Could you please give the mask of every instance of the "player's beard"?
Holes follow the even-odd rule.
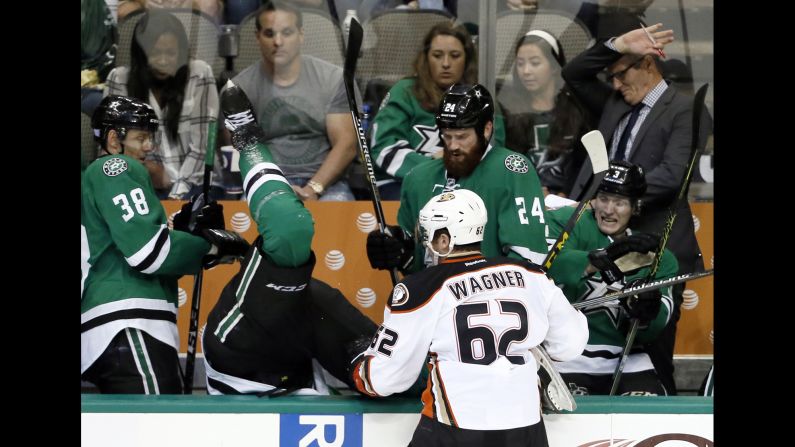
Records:
[[[464,155],[463,160],[453,160],[451,151],[444,149],[443,157],[443,161],[449,177],[458,178],[467,177],[472,173],[479,163],[485,151],[484,145],[478,143],[478,148]]]

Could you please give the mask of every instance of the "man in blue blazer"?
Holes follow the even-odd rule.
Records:
[[[669,208],[676,197],[690,157],[692,130],[692,99],[668,85],[663,78],[659,59],[665,45],[673,41],[673,30],[661,30],[663,24],[655,24],[644,29],[639,27],[620,36],[599,42],[576,57],[563,68],[562,75],[578,97],[594,116],[599,117],[599,129],[608,141],[608,153],[611,160],[624,159],[644,168],[648,189],[642,198],[643,206],[636,227],[638,231],[662,233]],[[675,254],[680,266],[680,274],[704,269],[701,253],[695,235],[692,214],[686,198],[676,204],[677,216],[666,246]],[[673,353],[676,325],[680,315],[679,306],[682,301],[683,284],[674,288],[675,308],[670,322],[657,341],[648,347],[655,368],[670,396],[676,394],[673,378]],[[571,198],[580,199],[592,172],[590,163],[587,159],[572,189]],[[607,71],[608,84],[596,77],[603,69]]]

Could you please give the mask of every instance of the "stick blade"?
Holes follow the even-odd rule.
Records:
[[[587,152],[593,168],[593,172],[597,173],[605,171],[609,168],[609,164],[605,140],[602,134],[599,130],[594,130],[587,133],[580,138]]]
[[[361,25],[356,18],[352,18],[350,22],[344,69],[344,74],[352,78],[356,70],[356,66],[360,51],[363,39],[363,30]]]

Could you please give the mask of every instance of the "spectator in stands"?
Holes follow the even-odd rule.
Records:
[[[101,393],[148,394],[180,394],[182,390],[178,356],[179,338],[177,330],[178,278],[183,275],[197,273],[203,265],[209,268],[220,262],[230,262],[248,252],[249,244],[237,233],[224,231],[223,209],[215,203],[198,209],[195,218],[175,216],[173,230],[169,230],[165,210],[155,196],[149,176],[141,162],[155,147],[158,118],[152,106],[130,97],[110,96],[101,100],[92,117],[92,128],[102,156],[89,165],[81,179],[81,378],[96,384]]]
[[[114,36],[116,25],[108,5],[102,0],[81,0],[81,111],[90,116],[102,98],[102,84],[113,67],[115,60],[116,48]]]
[[[377,168],[381,198],[385,200],[399,200],[402,180],[413,167],[435,158],[441,157],[443,153],[435,117],[442,96],[449,87],[456,83],[473,84],[477,82],[477,56],[471,37],[464,27],[450,22],[442,22],[432,27],[424,38],[422,49],[413,63],[414,75],[398,81],[383,100],[374,121],[371,137],[372,156]],[[503,146],[505,137],[502,116],[496,115],[494,126],[494,141],[496,146]]]
[[[118,3],[117,8],[117,19],[119,23],[125,18],[131,14],[139,10],[146,10],[145,0],[123,0]]]
[[[359,17],[363,20],[371,18],[374,15],[393,9],[434,9],[444,11],[456,17],[458,0],[362,0],[359,9]]]
[[[195,9],[204,13],[211,17],[219,24],[223,15],[223,0],[126,0],[120,2],[118,6],[118,19],[120,20],[131,13],[140,9],[153,9],[157,8],[178,9]]]
[[[356,155],[356,132],[351,119],[341,68],[309,55],[300,54],[304,38],[301,11],[289,4],[268,1],[257,10],[256,37],[262,53],[262,59],[243,70],[233,80],[253,103],[258,120],[265,133],[265,143],[273,154],[274,160],[301,199],[330,201],[353,200],[354,196],[343,176],[347,168]]]
[[[505,3],[508,9],[512,10],[529,11],[534,11],[538,9],[539,5],[539,0],[505,0]]]
[[[560,73],[566,59],[559,41],[546,30],[531,30],[519,39],[515,47],[515,66],[512,72],[512,82],[504,87],[497,96],[504,115],[506,131],[506,147],[527,156],[533,162],[545,192],[567,196],[586,155],[579,138],[592,128],[587,114],[582,106],[565,86]]]
[[[676,204],[672,203],[677,195],[690,158],[692,130],[692,99],[679,92],[664,81],[659,67],[658,52],[674,40],[673,30],[663,30],[659,23],[643,29],[639,27],[587,49],[564,67],[563,77],[581,101],[599,121],[598,128],[608,141],[608,150],[611,160],[626,160],[642,167],[646,173],[647,190],[643,198],[645,205],[634,230],[662,233],[671,206],[675,206],[677,214],[668,242],[668,247],[677,257],[680,274],[703,270],[703,260],[694,232],[692,213],[686,197]],[[684,284],[674,286],[674,307],[672,317],[659,339],[647,349],[669,394],[676,394],[673,376],[673,354],[676,326],[680,313]],[[591,175],[591,163],[586,160],[570,195],[575,199],[581,195]],[[606,69],[609,85],[596,76]],[[647,31],[657,43],[652,43]]]
[[[597,195],[591,202],[592,211],[585,213],[577,223],[555,263],[550,267],[549,274],[562,289],[570,302],[587,302],[612,291],[624,289],[645,281],[660,241],[660,236],[636,231],[635,225],[644,205],[642,200],[646,187],[643,168],[624,161],[612,162],[608,173],[599,185]],[[642,345],[657,338],[671,316],[672,297],[670,287],[639,293],[634,297],[588,306],[582,309],[588,319],[589,339],[584,351],[576,358],[555,364],[573,394],[606,395],[610,393],[615,370],[620,360],[631,318],[639,319],[639,327],[633,349],[629,352],[616,395],[666,395],[666,390],[661,383],[649,358]],[[550,236],[557,238],[574,211],[573,207],[563,207],[546,213],[549,219]],[[666,248],[652,279],[667,279],[676,275],[677,263],[672,253]]]
[[[154,10],[146,12],[136,25],[131,46],[131,67],[117,67],[108,75],[106,95],[128,95],[149,103],[155,110],[161,122],[159,130],[159,147],[147,157],[145,164],[152,177],[159,198],[186,199],[200,192],[203,180],[204,162],[210,121],[216,118],[218,113],[218,95],[211,67],[206,62],[199,60],[189,60],[189,48],[187,36],[181,21],[171,14],[163,11]],[[223,189],[214,186],[211,197],[220,198],[223,194]]]
[[[224,24],[233,24],[237,25],[249,14],[255,11],[260,6],[260,0],[227,0],[224,6]]]

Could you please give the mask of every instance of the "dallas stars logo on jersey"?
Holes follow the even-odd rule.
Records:
[[[103,167],[103,172],[108,176],[116,176],[122,173],[127,170],[128,166],[126,161],[118,157],[114,157],[104,162]]]
[[[625,288],[625,281],[622,279],[613,283],[608,283],[601,279],[600,274],[598,273],[586,280],[586,291],[584,292],[580,301],[586,302],[591,299],[600,297],[612,292],[621,291]],[[608,316],[614,326],[618,328],[622,311],[618,299],[612,301],[591,307],[587,306],[580,310],[587,315],[602,312]]]
[[[529,167],[527,163],[520,155],[516,155],[512,154],[505,158],[505,165],[508,170],[518,173],[523,174],[529,172]]]

